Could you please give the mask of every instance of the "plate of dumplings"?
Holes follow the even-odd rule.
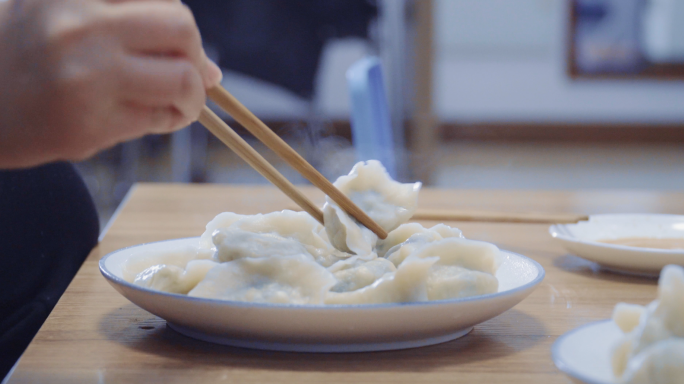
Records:
[[[380,239],[328,199],[323,208],[325,227],[305,212],[284,211],[253,215],[243,215],[227,212],[219,214],[209,223],[201,236],[139,245],[112,252],[101,259],[100,268],[103,275],[116,290],[136,305],[166,320],[169,327],[187,336],[210,342],[246,348],[303,352],[356,352],[402,349],[442,343],[466,335],[476,325],[501,314],[527,297],[543,280],[545,272],[537,262],[524,256],[499,249],[493,244],[464,238],[460,230],[441,224],[428,228],[409,221],[417,206],[421,183],[400,183],[391,179],[381,163],[373,160],[356,164],[350,173],[337,179],[335,185],[389,233],[386,239]]]

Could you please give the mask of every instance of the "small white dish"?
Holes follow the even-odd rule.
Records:
[[[207,299],[157,291],[133,285],[122,278],[122,267],[129,256],[145,252],[170,251],[197,244],[199,237],[145,244],[118,250],[103,257],[99,263],[102,274],[116,290],[136,305],[166,320],[170,327],[187,336],[215,343],[255,349],[306,352],[360,352],[411,348],[446,342],[465,335],[476,325],[499,315],[517,304],[531,293],[545,277],[545,270],[535,261],[514,253],[502,251],[503,261],[496,276],[499,280],[499,293],[461,299],[395,304],[363,305],[290,305],[264,304]]]
[[[647,238],[684,238],[684,216],[678,215],[656,214],[606,214],[590,216],[589,221],[582,221],[576,224],[560,224],[552,225],[549,229],[551,236],[569,251],[578,256],[597,263],[607,269],[623,272],[657,276],[664,266],[671,264],[684,265],[684,249],[672,249],[642,248],[598,242],[601,240],[611,240],[634,237]]]
[[[619,341],[623,334],[616,324],[611,319],[588,324],[573,330],[561,336],[552,346],[552,357],[555,364],[559,369],[572,378],[575,383],[600,384],[612,384],[617,382],[611,367],[611,349]]]

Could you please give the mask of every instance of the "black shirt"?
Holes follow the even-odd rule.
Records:
[[[26,170],[0,171],[0,380],[7,374],[37,332],[87,256],[97,243],[99,231],[99,223],[96,210],[84,183],[72,165],[67,163],[56,163]]]

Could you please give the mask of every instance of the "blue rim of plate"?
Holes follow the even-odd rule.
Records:
[[[583,325],[565,333],[554,342],[551,348],[552,359],[557,368],[565,374],[571,377],[582,381],[588,384],[615,384],[615,382],[609,382],[597,381],[578,372],[573,369],[559,357],[559,350],[563,341],[577,332],[586,328],[613,321],[611,320],[602,320]]]
[[[568,225],[577,225],[575,224],[554,224],[549,227],[549,234],[554,238],[570,242],[585,244],[597,247],[632,252],[645,252],[666,255],[684,255],[684,250],[680,249],[664,249],[624,246],[626,245],[611,244],[588,240],[582,240],[573,235],[567,228]],[[648,216],[657,216],[673,218],[680,218],[684,223],[684,215],[666,214],[640,214],[604,214],[590,215],[589,220],[583,220],[577,223],[586,223],[590,222],[592,217],[601,217],[610,216],[617,217],[622,215],[637,216],[635,215]]]
[[[130,289],[151,294],[173,298],[179,298],[199,303],[215,304],[248,308],[317,310],[336,311],[350,309],[389,309],[399,307],[423,307],[457,303],[475,301],[514,294],[531,288],[541,283],[545,276],[545,270],[539,263],[529,257],[505,250],[500,251],[520,257],[532,263],[537,270],[538,274],[532,281],[520,286],[506,291],[463,298],[418,302],[375,304],[320,305],[308,304],[286,304],[256,303],[194,297],[149,289],[135,285],[115,275],[105,268],[105,261],[116,253],[143,246],[165,242],[194,239],[199,239],[199,236],[186,238],[172,239],[140,244],[122,248],[107,254],[100,259],[99,266],[100,271],[105,278]]]

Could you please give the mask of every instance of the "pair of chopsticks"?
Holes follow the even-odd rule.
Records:
[[[344,210],[382,239],[387,238],[387,232],[330,182],[284,141],[278,136],[224,88],[219,85],[207,91],[207,96],[264,144],[339,205]],[[242,138],[227,124],[205,105],[202,111],[198,121],[245,161],[288,196],[299,206],[322,224],[324,223],[323,212],[309,199],[305,196]]]

